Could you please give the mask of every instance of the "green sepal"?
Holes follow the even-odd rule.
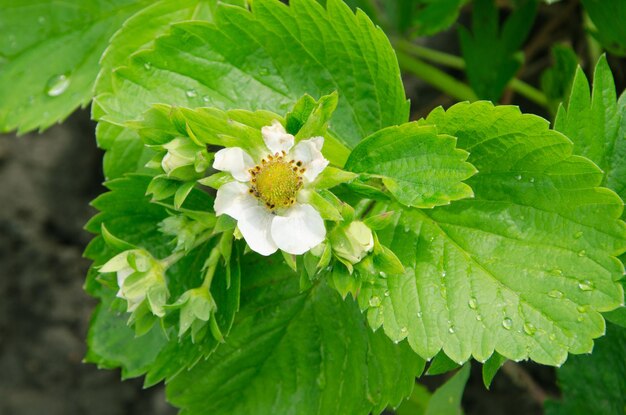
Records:
[[[231,174],[227,172],[219,172],[204,178],[198,180],[198,183],[202,184],[202,185],[210,187],[217,190],[223,185],[233,181],[233,178]]]
[[[286,264],[295,272],[297,272],[297,259],[295,255],[287,253],[286,252],[281,250],[282,251],[280,251],[284,259]]]
[[[340,211],[342,207],[341,202],[328,191],[322,190],[320,191],[314,191],[306,192],[304,199],[305,202],[312,205],[320,214],[323,219],[336,222],[344,221]],[[339,208],[336,206],[339,205]]]
[[[353,271],[348,266],[352,266],[351,264],[343,262],[340,258],[337,259],[341,262],[334,264],[331,274],[331,278],[332,284],[342,297],[344,300],[350,293],[355,300],[361,287],[361,282]]]
[[[137,248],[136,246],[122,240],[118,238],[108,231],[108,230],[103,222],[101,225],[101,234],[106,244],[110,247],[114,249],[118,252],[129,250],[132,250]]]
[[[363,220],[366,225],[371,229],[375,231],[384,229],[391,225],[397,219],[397,215],[395,211],[387,211],[368,217]]]
[[[195,182],[191,181],[185,182],[176,190],[174,197],[174,205],[176,209],[179,209],[182,205],[191,191],[192,191],[195,186]]]
[[[328,166],[322,171],[314,181],[313,186],[317,189],[329,189],[344,183],[348,183],[352,181],[358,177],[358,174],[351,172],[346,171],[332,166]]]
[[[151,195],[153,201],[158,201],[166,199],[173,196],[179,188],[180,182],[176,180],[170,179],[165,175],[160,175],[154,177],[148,186],[146,191],[146,195]]]
[[[295,135],[296,141],[316,136],[324,136],[326,132],[328,123],[334,112],[337,106],[338,100],[338,95],[336,91],[328,95],[321,97],[316,103],[316,104],[306,116],[306,117]]]

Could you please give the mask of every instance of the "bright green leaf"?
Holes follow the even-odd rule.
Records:
[[[243,267],[242,308],[226,343],[218,348],[212,357],[197,364],[191,371],[182,373],[167,385],[168,398],[173,404],[182,408],[181,414],[300,414],[360,414],[379,413],[388,405],[398,405],[412,390],[415,376],[422,372],[424,362],[412,352],[405,343],[395,345],[380,332],[374,333],[368,328],[354,301],[341,299],[337,293],[322,283],[303,293],[299,293],[298,277],[288,268],[273,261],[259,266],[258,258],[250,258]]]
[[[579,68],[575,76],[570,97],[567,105],[560,108],[555,121],[555,129],[567,135],[574,143],[574,151],[591,159],[605,172],[603,184],[615,191],[624,199],[626,198],[626,93],[617,100],[614,80],[607,62],[606,57],[601,57],[594,72],[593,89],[591,94],[589,83],[583,71]]]
[[[409,206],[428,208],[439,205],[448,204],[452,201],[472,196],[472,189],[463,182],[476,172],[473,166],[465,161],[468,156],[467,151],[456,149],[456,141],[454,137],[438,134],[436,127],[420,126],[416,123],[407,123],[400,126],[386,128],[364,139],[352,152],[346,164],[346,169],[353,172],[379,175],[388,189],[400,203]]]
[[[44,129],[65,118],[78,107],[88,105],[93,95],[93,87],[99,68],[98,64],[110,38],[129,16],[150,3],[149,1],[117,0],[110,1],[98,0],[83,2],[59,2],[28,0],[21,1],[0,0],[0,88],[0,133],[17,129],[20,134],[35,129]]]
[[[623,303],[623,288],[614,281],[623,275],[623,267],[615,257],[626,250],[626,225],[619,221],[624,206],[615,193],[601,186],[602,174],[589,160],[572,155],[572,145],[566,137],[548,128],[548,122],[536,116],[521,114],[517,108],[509,106],[496,107],[486,102],[456,104],[447,111],[439,108],[420,124],[436,125],[441,133],[457,136],[459,147],[470,152],[469,160],[480,172],[467,181],[475,193],[475,198],[457,201],[448,206],[425,210],[380,206],[371,213],[392,209],[401,212],[395,226],[378,232],[379,240],[396,253],[407,269],[406,274],[376,278],[374,286],[364,286],[359,295],[360,306],[368,307],[370,297],[378,296],[380,307],[368,309],[368,319],[375,329],[382,324],[386,333],[394,340],[407,339],[417,353],[426,358],[434,356],[442,349],[453,360],[460,363],[472,356],[483,362],[496,351],[507,358],[516,360],[528,358],[541,363],[556,365],[564,361],[568,352],[583,353],[592,350],[593,339],[603,335],[605,324],[600,312],[614,309]]]
[[[326,10],[312,0],[296,0],[288,7],[275,0],[254,0],[251,12],[239,7],[220,6],[214,16],[216,23],[188,22],[174,25],[169,35],[156,39],[153,49],[134,54],[129,65],[116,70],[113,76],[114,91],[97,96],[94,111],[95,117],[120,125],[146,111],[152,103],[160,102],[187,107],[211,106],[223,109],[240,108],[250,110],[263,109],[284,115],[306,92],[316,98],[338,91],[339,102],[331,120],[329,131],[352,147],[362,138],[384,127],[405,122],[408,117],[408,108],[395,55],[385,35],[372,24],[364,13],[353,14],[340,0],[329,1]],[[101,128],[97,139],[105,148],[122,153],[134,144],[125,142],[124,149],[117,149],[117,140],[122,133]],[[132,169],[134,156],[136,160],[140,155],[136,146],[125,154],[124,165]],[[108,158],[108,168],[118,174],[124,169],[114,166],[114,159]]]

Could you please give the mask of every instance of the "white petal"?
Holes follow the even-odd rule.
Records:
[[[121,298],[125,298],[123,294],[123,285],[126,278],[132,274],[133,274],[134,270],[133,270],[129,267],[122,269],[117,272],[117,280],[119,289],[116,295],[117,297]]]
[[[217,216],[224,214],[226,214],[237,220],[241,218],[245,210],[258,204],[257,200],[249,192],[249,187],[242,183],[234,181],[222,185],[218,190],[214,204],[214,208]]]
[[[250,174],[248,170],[254,167],[255,165],[250,155],[242,149],[238,147],[231,147],[222,149],[215,153],[215,156],[213,164],[213,168],[222,171],[226,171],[232,174],[235,179],[241,182],[246,182],[250,181]]]
[[[288,152],[293,147],[295,139],[293,135],[287,133],[280,121],[274,120],[271,126],[266,126],[262,128],[262,134],[265,144],[272,154],[279,153],[283,151]]]
[[[271,226],[273,221],[276,217],[264,207],[258,205],[249,208],[244,211],[242,216],[238,221],[238,227],[242,235],[251,249],[256,252],[262,255],[267,256],[277,251],[277,247],[272,238],[271,233]]]
[[[282,216],[276,216],[272,223],[272,237],[278,247],[282,250],[288,253],[297,255],[302,254],[321,243],[325,239],[326,231],[323,220],[320,215],[311,205],[305,204],[296,204],[291,208]]]
[[[313,137],[313,138],[301,141],[295,146],[290,155],[295,161],[302,161],[305,171],[303,175],[308,182],[312,182],[328,165],[329,161],[325,159],[321,152],[324,141],[324,137]]]

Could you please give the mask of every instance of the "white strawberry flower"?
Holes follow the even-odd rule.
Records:
[[[262,255],[270,255],[279,249],[287,253],[297,255],[302,254],[321,243],[327,237],[324,221],[318,211],[311,205],[303,202],[302,193],[329,164],[321,152],[324,141],[323,137],[314,137],[295,143],[294,135],[288,134],[279,121],[275,120],[271,126],[262,127],[262,136],[269,153],[257,163],[247,152],[238,147],[224,148],[216,153],[213,167],[218,170],[229,172],[235,180],[219,187],[214,206],[216,215],[226,214],[237,220],[238,228],[251,249]]]

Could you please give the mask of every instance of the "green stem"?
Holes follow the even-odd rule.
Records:
[[[438,64],[455,69],[464,70],[466,66],[465,61],[460,57],[443,52],[438,51],[412,43],[403,39],[395,39],[394,44],[398,52],[398,58],[400,61],[400,54],[408,54],[417,58],[421,58],[429,61]],[[538,104],[547,107],[548,103],[547,97],[539,90],[519,79],[513,79],[509,84],[510,88],[517,93]],[[447,91],[437,85],[433,85],[445,92]],[[405,69],[411,71],[407,68]]]
[[[218,245],[212,249],[207,261],[208,267],[201,287],[203,288],[210,289],[213,278],[215,274],[221,253]]]
[[[474,101],[478,99],[474,92],[470,87],[435,67],[411,56],[401,50],[397,50],[397,55],[399,64],[402,69],[416,76],[422,80],[434,86],[450,96],[462,101]]]
[[[415,57],[425,59],[434,63],[440,64],[444,66],[460,70],[465,68],[465,62],[461,57],[431,49],[420,45],[415,44],[404,39],[394,39],[393,43],[396,48],[410,54]]]
[[[185,251],[178,251],[165,258],[160,261],[163,267],[167,269],[173,265],[181,259],[185,255]],[[203,236],[197,239],[190,251],[210,240],[214,235],[211,231]]]

